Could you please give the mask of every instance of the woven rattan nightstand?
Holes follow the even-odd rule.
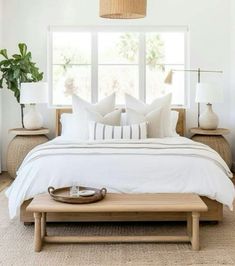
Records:
[[[222,136],[230,133],[229,129],[219,128],[215,130],[205,130],[198,128],[191,128],[189,132],[194,134],[191,139],[195,141],[200,142],[209,146],[216,151],[217,151],[227,164],[231,170],[232,164],[232,154],[230,146],[226,139]]]
[[[31,150],[38,145],[44,143],[48,141],[48,137],[45,135],[49,133],[49,129],[45,128],[43,128],[36,130],[29,130],[22,128],[15,128],[17,129],[12,129],[8,132],[15,134],[16,135],[10,143],[8,147],[7,158],[7,168],[9,175],[13,178],[17,177],[16,176],[16,172],[23,160],[30,150]]]

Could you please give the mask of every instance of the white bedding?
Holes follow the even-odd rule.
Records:
[[[39,146],[30,152],[19,169],[16,179],[6,193],[9,199],[9,212],[11,218],[15,217],[22,202],[38,194],[47,192],[49,186],[59,187],[72,185],[75,181],[81,185],[97,187],[106,187],[109,192],[124,193],[168,193],[166,192],[194,193],[214,199],[232,208],[235,192],[234,187],[230,179],[232,175],[226,164],[216,152],[205,145],[193,141],[182,137],[176,137],[160,139],[149,139],[136,141],[116,141],[86,142],[78,143],[65,141],[60,136],[52,141]]]

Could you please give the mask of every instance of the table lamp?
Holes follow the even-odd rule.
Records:
[[[206,70],[199,68],[197,69],[171,69],[168,73],[165,79],[164,83],[167,84],[172,84],[173,78],[174,71],[175,72],[182,72],[197,73],[197,82],[200,83],[201,81],[201,74],[204,73],[218,73],[222,74],[223,72],[224,71],[212,70]],[[198,119],[197,118],[198,128],[199,126],[200,108],[200,101],[198,104],[198,115],[197,113]]]
[[[208,83],[199,83],[197,84],[196,93],[196,100],[194,100],[198,103],[206,103],[207,105],[205,112],[200,115],[199,120],[199,124],[200,128],[209,130],[213,130],[217,129],[219,121],[218,117],[213,111],[212,107],[212,103],[222,102],[223,100],[223,93],[222,89],[212,84]]]
[[[46,103],[48,102],[47,83],[43,82],[31,82],[29,83],[21,83],[20,96],[20,103],[23,104],[28,104],[29,106],[29,112],[25,114],[23,120],[24,126],[26,129],[30,129],[33,130],[41,128],[43,125],[43,118],[39,111],[36,108],[36,104],[42,103]]]

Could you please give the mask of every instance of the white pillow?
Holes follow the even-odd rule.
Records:
[[[114,126],[119,126],[121,122],[121,116],[122,110],[120,109],[115,110],[103,116],[98,113],[88,109],[86,112],[87,119],[90,123],[90,121],[94,121],[97,122]]]
[[[82,140],[88,140],[89,136],[88,135],[88,124],[89,120],[87,114],[88,110],[98,114],[96,115],[104,116],[113,111],[114,111],[115,105],[115,93],[113,93],[113,94],[105,98],[96,104],[92,104],[75,95],[72,96],[72,104],[74,116],[76,113],[76,116],[68,118],[68,122],[67,122],[76,133],[66,133],[66,136],[70,136],[74,137],[77,136],[77,139]],[[63,124],[62,122],[62,126],[63,128]],[[68,132],[68,130],[65,131]],[[65,121],[64,124],[66,123]]]
[[[85,119],[81,119],[81,116],[77,114],[62,114],[61,118],[62,130],[61,136],[65,139],[70,140],[79,140],[81,141],[88,140],[89,136],[89,134],[88,125],[90,121],[95,121],[111,125],[120,125],[121,115],[122,110],[114,110],[113,112],[109,113],[104,116],[100,115],[99,113],[88,110],[84,110],[84,113],[83,118]]]
[[[135,111],[140,114],[145,115],[145,116],[150,113],[150,112],[160,108],[162,109],[161,116],[161,123],[160,121],[161,129],[161,136],[163,137],[167,137],[172,136],[171,121],[171,113],[170,115],[171,109],[171,102],[172,94],[170,93],[163,96],[154,100],[151,104],[147,104],[137,99],[130,95],[126,94],[125,95],[126,103],[126,107],[127,109],[131,109]],[[126,119],[129,120],[130,123],[130,119]]]
[[[77,113],[81,115],[83,115],[84,110],[87,109],[97,112],[103,116],[111,112],[115,109],[115,97],[116,99],[115,93],[114,93],[109,96],[108,96],[97,103],[96,104],[92,104],[84,100],[78,96],[74,94],[73,93],[72,99],[72,103],[73,113]]]
[[[172,132],[174,136],[179,136],[179,135],[176,131],[176,129],[178,121],[179,116],[179,112],[174,110],[175,111],[171,111],[171,124]],[[122,113],[121,116],[121,126],[127,125],[127,116],[126,112],[124,113]]]
[[[162,108],[156,109],[152,111],[145,115],[137,112],[134,110],[127,108],[126,112],[127,114],[127,124],[137,124],[145,122],[148,123],[148,138],[160,138],[164,137],[164,131],[163,133],[161,122],[162,124]]]
[[[80,127],[82,125],[79,123],[79,119],[77,114],[62,113],[60,122],[61,120],[62,127],[61,136],[66,139],[71,140],[82,140],[86,139],[83,134],[84,130]],[[171,119],[172,131],[174,136],[178,136],[177,131],[176,133],[176,128],[178,120],[179,113],[176,111],[171,111]],[[125,118],[125,126],[126,124],[126,113],[121,113],[122,119]],[[107,119],[109,119],[112,115],[112,113],[107,115]],[[116,118],[117,117],[113,118],[116,119]],[[138,120],[141,121],[141,119]]]
[[[61,137],[62,137],[67,140],[84,140],[85,138],[83,129],[81,123],[79,123],[79,118],[77,114],[75,114],[63,113],[60,120],[62,128],[61,133]]]
[[[127,125],[127,116],[126,112],[125,112],[121,114],[121,126]]]
[[[123,139],[136,139],[134,140],[141,139],[146,139],[147,137],[147,123],[136,124],[127,126],[113,126],[95,122],[96,121],[93,121],[89,123],[89,140],[102,140]]]

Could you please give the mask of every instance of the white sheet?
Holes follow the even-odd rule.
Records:
[[[40,193],[45,193],[49,186],[59,187],[64,186],[69,186],[75,181],[84,186],[106,187],[109,192],[124,193],[168,193],[166,192],[194,193],[214,199],[228,206],[232,209],[232,205],[235,195],[234,187],[228,176],[231,174],[225,163],[218,154],[206,146],[181,137],[158,139],[150,139],[137,141],[107,142],[99,142],[77,143],[65,141],[60,137],[48,143],[39,146],[35,149],[27,156],[18,172],[17,178],[6,193],[9,199],[9,212],[11,218],[15,217],[22,202]]]

